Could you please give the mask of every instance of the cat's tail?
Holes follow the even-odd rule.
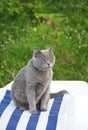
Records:
[[[62,96],[65,94],[69,94],[69,92],[65,90],[61,90],[63,91],[60,91],[56,93],[50,93],[50,99]]]

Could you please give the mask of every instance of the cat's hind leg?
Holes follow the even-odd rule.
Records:
[[[16,100],[14,101],[16,105],[20,110],[24,111],[25,110],[29,110],[29,106],[28,103],[23,103],[19,101]]]

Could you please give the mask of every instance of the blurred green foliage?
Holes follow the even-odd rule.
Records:
[[[54,71],[54,80],[83,80],[88,82],[88,1],[86,0],[62,0],[64,1],[58,0],[47,0],[29,0],[31,1],[25,0],[14,0],[16,1],[8,0],[1,0],[0,3],[0,87],[2,87],[9,82],[13,80],[17,73],[23,66],[27,64],[28,60],[30,60],[32,56],[34,47],[37,47],[41,49],[46,49],[54,45],[56,46],[55,52],[56,58],[56,63],[53,69]]]

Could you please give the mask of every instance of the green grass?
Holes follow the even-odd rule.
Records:
[[[62,4],[60,1],[58,5],[57,2],[54,2],[54,6],[52,6],[53,4],[51,3],[48,9],[43,13],[36,13],[37,20],[33,19],[35,24],[30,24],[32,23],[28,21],[29,19],[28,18],[24,19],[18,19],[19,22],[15,21],[11,23],[1,24],[0,47],[0,87],[2,87],[8,83],[13,80],[17,73],[23,66],[27,64],[28,60],[30,60],[32,56],[34,47],[37,47],[41,49],[46,49],[54,45],[56,46],[55,51],[56,61],[55,65],[53,69],[54,73],[54,75],[53,79],[56,80],[83,80],[88,82],[88,12],[87,14],[88,8],[86,4],[85,3],[87,2],[78,2],[75,7],[74,4],[70,4],[70,7],[68,7],[68,3],[64,5],[64,1]],[[54,22],[54,26],[52,27],[46,24],[40,22],[40,17],[49,18]],[[85,4],[85,9],[84,7]],[[59,9],[59,14],[58,12]]]

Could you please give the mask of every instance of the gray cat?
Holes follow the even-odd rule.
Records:
[[[50,98],[56,97],[64,94],[68,92],[64,90],[60,92],[54,94],[50,94],[50,84],[53,77],[53,73],[52,68],[55,62],[54,49],[54,47],[52,47],[47,50],[40,50],[36,48],[34,49],[34,53],[32,58],[28,63],[28,64],[21,69],[14,80],[11,90],[11,96],[16,105],[22,110],[29,109],[32,114],[36,113],[38,108],[43,111],[46,111],[47,109],[48,102]]]

